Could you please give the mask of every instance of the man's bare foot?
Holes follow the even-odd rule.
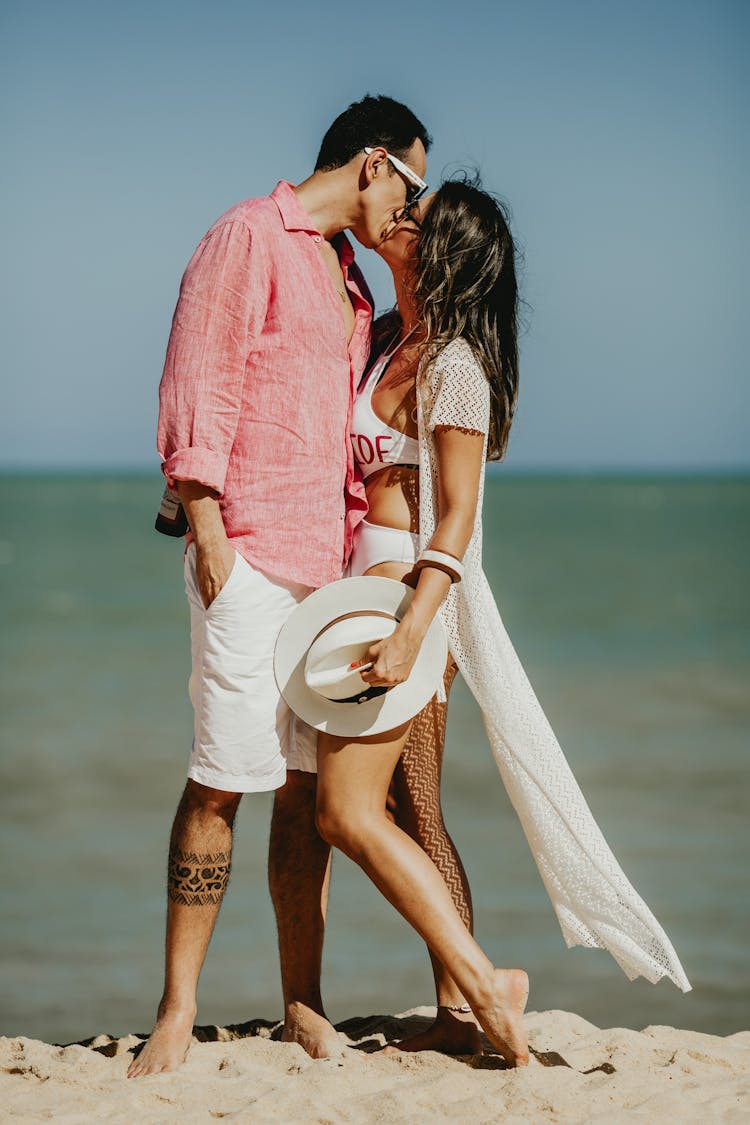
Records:
[[[393,1054],[400,1052],[416,1052],[430,1050],[452,1055],[481,1055],[483,1050],[479,1032],[472,1013],[457,1013],[445,1007],[438,1006],[435,1022],[426,1030],[397,1043],[387,1045],[380,1053]]]
[[[528,997],[529,985],[528,977],[525,971],[495,969],[492,994],[484,1005],[475,1005],[473,1010],[487,1037],[511,1067],[527,1066],[529,1061],[528,1045],[523,1027],[522,1018]]]
[[[281,1038],[282,1042],[292,1042],[301,1045],[311,1058],[316,1059],[342,1057],[346,1052],[345,1045],[332,1025],[325,1017],[302,1003],[294,1002],[288,1006]]]
[[[130,1064],[127,1074],[127,1078],[136,1078],[176,1070],[184,1061],[190,1047],[195,1010],[184,1013],[159,1015],[155,1026],[146,1044]]]

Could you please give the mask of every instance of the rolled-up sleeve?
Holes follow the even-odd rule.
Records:
[[[164,473],[171,488],[176,480],[194,480],[222,493],[241,408],[247,360],[253,339],[263,327],[268,296],[268,259],[245,223],[231,220],[212,229],[200,243],[185,272],[174,316],[159,393],[159,414],[157,445]]]

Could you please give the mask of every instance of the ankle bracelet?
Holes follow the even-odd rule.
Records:
[[[462,1003],[464,1004],[456,1005],[444,1004],[439,1006],[447,1010],[463,1014],[470,1014],[472,1010],[468,1003]]]

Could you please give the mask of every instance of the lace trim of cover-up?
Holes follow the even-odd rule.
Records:
[[[630,980],[642,975],[652,983],[667,975],[684,993],[692,988],[666,933],[625,876],[598,827],[508,637],[482,567],[482,479],[473,534],[464,559],[464,581],[452,586],[440,611],[457,665],[482,711],[491,749],[506,789],[521,823],[568,946],[581,945],[607,949]],[[420,378],[418,409],[420,456],[420,544],[427,547],[434,533],[438,510],[435,429],[443,425],[487,433],[489,424],[489,384],[469,345],[459,338],[448,345]]]

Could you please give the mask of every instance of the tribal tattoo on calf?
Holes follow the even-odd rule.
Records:
[[[231,863],[231,853],[199,854],[183,851],[177,848],[170,848],[168,865],[168,896],[171,901],[182,905],[193,906],[217,905],[221,903],[229,878]]]

